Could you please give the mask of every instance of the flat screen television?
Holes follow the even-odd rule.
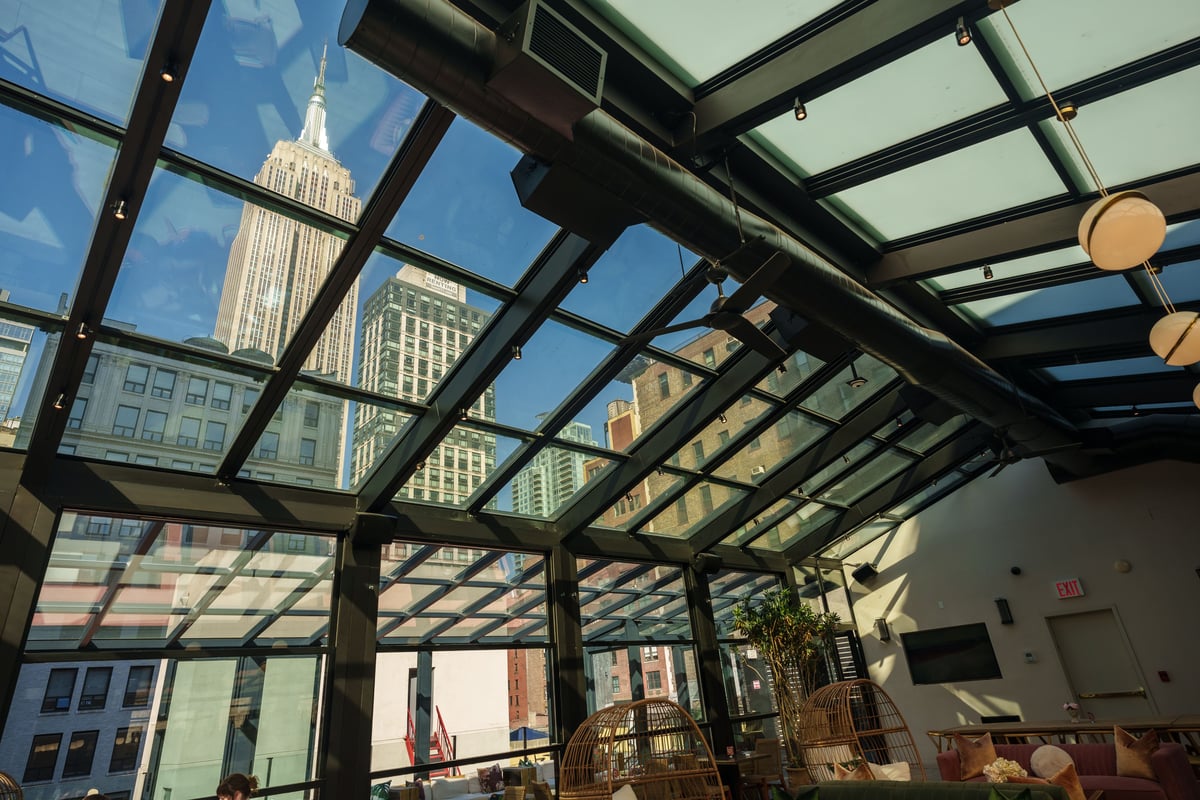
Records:
[[[950,683],[999,678],[1003,677],[984,622],[900,634],[913,684],[917,685]]]

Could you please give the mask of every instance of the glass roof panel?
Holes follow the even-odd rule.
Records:
[[[802,177],[811,176],[1007,101],[976,47],[958,47],[952,36],[946,35],[919,49],[826,94],[804,102],[809,115],[799,124],[791,111],[756,128],[752,135],[760,139]],[[886,120],[886,124],[862,124],[865,112],[874,120]]]
[[[278,358],[310,304],[316,289],[344,244],[342,236],[304,224],[285,215],[203,184],[198,178],[180,175],[159,167],[153,177],[139,215],[106,312],[107,318],[136,326],[138,332],[170,341],[184,341],[197,337],[211,337],[210,346],[256,363],[272,363]],[[286,246],[265,246],[266,254],[290,254],[294,245],[310,248],[312,259],[261,258],[259,249],[250,245],[265,236]],[[305,270],[307,290],[292,291],[291,269]],[[349,378],[349,366],[329,362],[322,371],[339,371]]]
[[[805,408],[835,420],[840,420],[847,414],[883,390],[896,376],[894,369],[867,354],[861,354],[854,362],[800,403]]]
[[[1168,225],[1165,241],[1160,250],[1167,250],[1200,245],[1200,219],[1194,219],[1183,222]]]
[[[560,305],[561,308],[617,330],[625,334],[665,295],[678,283],[685,271],[692,268],[698,257],[647,225],[638,225],[628,228],[588,271],[588,283],[572,290]]]
[[[385,235],[505,285],[513,286],[557,230],[549,221],[521,207],[509,173],[522,156],[515,148],[461,118],[456,118],[387,230]]]
[[[1168,366],[1157,356],[1142,357],[1100,361],[1044,367],[1043,370],[1056,380],[1066,381],[1169,372],[1178,370],[1178,368]]]
[[[550,445],[541,449],[519,471],[500,494],[510,501],[504,508],[520,515],[546,519],[553,518],[588,481],[610,462],[579,451]],[[578,423],[571,423],[578,428],[586,428]]]
[[[723,507],[728,503],[747,496],[748,491],[708,481],[700,481],[689,489],[686,493],[641,527],[642,532],[677,538],[685,537],[703,524],[718,509]]]
[[[748,544],[750,548],[778,552],[782,552],[808,534],[836,518],[842,513],[841,509],[813,502],[802,506],[782,521]]]
[[[1121,0],[1058,0],[1052,3],[1016,4],[1006,10],[1051,91],[1188,40],[1200,29],[1200,6],[1190,0],[1159,0],[1154,7],[1155,20],[1162,24],[1146,24],[1144,10]],[[1025,99],[1044,94],[1002,13],[995,13],[980,21],[979,28],[1000,55],[1006,71],[1015,81]]]
[[[829,200],[881,240],[891,240],[1064,193],[1065,188],[1029,130],[1021,129],[910,167],[830,196]],[[914,187],[920,187],[918,202],[914,197]]]
[[[719,454],[724,455],[732,448],[739,446],[743,428],[774,411],[775,407],[750,395],[744,395],[740,401],[731,406],[668,459],[672,465],[690,469],[699,469]]]
[[[385,415],[388,411],[368,406],[361,406],[311,384],[298,382],[292,386],[251,452],[243,468],[258,479],[328,488],[347,488],[346,464],[348,451],[345,433],[350,420],[369,416]],[[249,409],[243,397],[243,407]]]
[[[1123,275],[1111,274],[1102,277],[963,303],[956,307],[967,311],[976,320],[991,327],[1137,305],[1141,302]]]
[[[1177,104],[1175,98],[1200,95],[1200,67],[1193,67],[1082,107],[1071,125],[1105,186],[1115,186],[1200,163],[1200,143],[1194,133],[1200,125],[1200,109],[1189,103]],[[1055,120],[1045,120],[1039,124],[1055,144],[1056,151],[1072,163],[1077,182],[1091,192],[1095,187],[1063,125]],[[1162,108],[1172,108],[1171,114],[1162,114]]]
[[[764,525],[769,525],[797,507],[805,500],[795,496],[788,496],[778,500],[760,512],[726,537],[723,543],[740,546],[761,532],[760,527]]]
[[[57,397],[48,397],[46,377],[37,367],[47,353],[47,344],[59,340],[63,334],[61,328],[48,329],[32,325],[16,314],[10,315],[0,312],[0,424],[0,447],[10,447],[23,450],[27,448],[39,415],[43,408],[52,405]]]
[[[589,426],[592,435],[603,447],[620,452],[628,451],[650,425],[700,385],[705,378],[697,372],[688,371],[643,355],[638,355],[606,386],[593,397],[574,420]],[[665,397],[661,383],[664,379],[667,385]]]
[[[928,453],[969,423],[972,419],[965,415],[956,415],[940,425],[925,423],[916,427],[909,433],[904,435],[900,442],[903,447],[924,454]]]
[[[714,470],[714,474],[725,479],[759,483],[781,463],[806,449],[830,429],[828,425],[800,412],[792,411],[783,417],[770,429],[746,444],[739,453]]]
[[[1200,260],[1167,265],[1158,276],[1170,299],[1175,303],[1188,303],[1200,301]]]
[[[910,467],[916,462],[913,457],[897,450],[888,449],[865,463],[861,463],[847,476],[831,487],[821,492],[820,499],[843,505],[851,505],[870,491],[905,469]]]
[[[860,442],[843,454],[813,474],[805,478],[799,490],[810,494],[819,490],[835,478],[843,473],[858,469],[858,465],[865,460],[881,446],[876,441],[869,439]]]
[[[538,428],[543,418],[563,401],[613,349],[613,344],[549,319],[541,325],[521,348],[523,358],[510,360],[496,380],[494,388],[497,422],[531,431]],[[595,433],[602,429],[602,420],[583,419],[575,422],[590,427],[588,434],[594,439]]]
[[[1089,257],[1077,243],[1073,246],[1010,260],[990,262],[994,280],[1000,280],[1028,275],[1070,265],[1089,263]],[[984,278],[980,267],[974,267],[969,269],[948,273],[924,280],[924,282],[936,290],[951,290],[986,283],[989,279]]]
[[[802,382],[825,363],[820,359],[801,351],[796,351],[783,362],[784,372],[777,369],[772,371],[756,385],[758,389],[782,398],[787,396]]]
[[[0,150],[0,165],[10,186],[22,186],[22,191],[6,191],[0,209],[0,298],[12,304],[65,315],[68,309],[62,307],[62,294],[72,303],[115,153],[115,142],[69,130],[0,103],[0,127],[9,145]],[[8,66],[8,62],[0,57],[0,65]]]
[[[0,9],[0,78],[64,102],[110,122],[125,124],[157,22],[162,0],[121,4],[119,14],[108,0],[79,0],[69,3],[48,3],[36,0],[5,3]]]
[[[686,609],[686,598],[682,569],[673,565],[653,565],[579,558],[577,562],[580,611],[584,642],[660,640],[664,638],[687,640],[691,638],[690,621]]]
[[[743,638],[733,628],[733,610],[737,603],[746,598],[760,597],[763,593],[779,586],[781,582],[780,575],[769,573],[746,572],[734,570],[722,570],[709,578],[709,591],[718,637],[722,639]]]
[[[889,515],[898,517],[907,518],[929,506],[938,500],[947,495],[975,476],[965,472],[955,471],[931,483],[926,487],[898,504],[888,511]],[[976,469],[990,468],[991,464],[983,461]]]
[[[246,3],[213,3],[181,90],[166,145],[222,169],[351,221],[358,217],[362,201],[372,192],[425,98],[381,69],[335,44],[341,15],[337,3],[275,5],[270,13]],[[307,169],[326,173],[314,181]]]
[[[390,445],[398,433],[409,421],[411,414],[379,404],[360,400],[351,403],[350,413],[352,418],[350,444],[348,486],[352,489],[358,488],[363,480],[370,474],[387,452]]]
[[[416,472],[397,493],[396,499],[407,499],[447,506],[465,507],[501,463],[523,444],[520,440],[475,428],[466,424],[455,426],[454,430],[442,441],[426,461],[425,468]],[[509,511],[510,492],[503,491],[487,503],[488,508]]]
[[[774,0],[752,0],[735,5],[717,0],[659,0],[650,4],[633,0],[589,0],[590,4],[628,35],[643,49],[681,80],[694,87],[837,5],[841,0],[812,0],[808,2],[780,4]]]
[[[847,557],[871,542],[893,530],[900,524],[898,520],[882,518],[870,521],[858,527],[821,552],[820,557],[836,559],[842,559]]]

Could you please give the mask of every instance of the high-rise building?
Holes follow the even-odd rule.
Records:
[[[213,336],[234,352],[248,348],[260,350],[278,359],[340,253],[343,241],[333,234],[305,224],[283,214],[247,202],[230,253]],[[325,54],[307,108],[304,127],[297,141],[278,141],[253,181],[259,185],[349,222],[358,219],[362,201],[353,195],[354,184],[349,171],[330,153],[325,121]],[[357,282],[348,292],[304,366],[304,370],[327,375],[345,384],[351,381],[358,295]]]
[[[361,337],[359,387],[404,400],[422,402],[488,321],[489,313],[467,304],[465,287],[412,265],[407,265],[381,284],[364,303]],[[428,458],[427,465],[397,495],[404,498],[451,504],[463,503],[495,467],[496,459],[495,436],[460,427],[455,429]],[[401,413],[360,403],[355,414],[351,461],[351,484],[356,485],[382,455],[403,423]],[[490,421],[495,419],[495,391],[490,385],[471,407],[463,410],[467,416]]]
[[[18,382],[27,358],[34,331],[33,326],[8,319],[0,319],[0,423],[8,419]],[[0,301],[8,301],[10,292],[6,289],[0,291]]]
[[[582,453],[552,446],[548,446],[539,451],[514,478],[512,484],[512,503],[514,512],[534,516],[548,517],[586,483],[586,465],[590,458]],[[590,426],[579,422],[570,422],[557,434],[556,439],[595,445]],[[545,418],[544,413],[537,418]]]

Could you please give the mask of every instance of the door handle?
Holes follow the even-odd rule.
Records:
[[[1083,692],[1079,693],[1079,699],[1107,699],[1127,697],[1146,697],[1146,690],[1142,687],[1138,687],[1137,689],[1120,691],[1104,692]]]

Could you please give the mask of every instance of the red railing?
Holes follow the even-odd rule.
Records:
[[[430,738],[429,744],[428,763],[433,764],[454,760],[455,756],[454,742],[447,730],[439,708],[435,706],[436,722],[436,727]],[[415,765],[415,746],[416,734],[415,721],[410,710],[407,721],[407,734],[405,741],[410,763]],[[443,768],[429,771],[430,777],[437,777],[451,774],[451,768]],[[452,769],[455,775],[461,774],[456,767]]]

